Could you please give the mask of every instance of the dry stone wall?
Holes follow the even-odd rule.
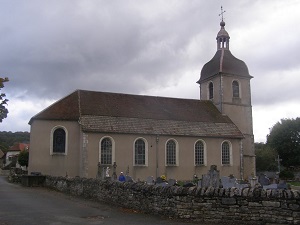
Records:
[[[234,224],[300,224],[300,194],[298,191],[286,190],[267,190],[255,188],[245,188],[241,190],[234,188],[227,189],[217,188],[184,187],[170,186],[164,187],[139,183],[121,182],[105,180],[80,178],[75,178],[53,177],[47,176],[45,182],[45,186],[68,194],[98,201],[105,202],[119,206],[137,210],[147,213],[162,215],[167,217],[205,223]]]

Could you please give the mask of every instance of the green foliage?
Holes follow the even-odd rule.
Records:
[[[276,171],[278,170],[277,166],[277,162],[274,160],[276,159],[278,154],[274,149],[267,145],[263,143],[255,143],[256,164],[256,170],[259,171]]]
[[[293,180],[294,178],[294,173],[292,171],[284,170],[280,172],[279,177],[282,179],[289,180]]]
[[[2,122],[4,118],[6,118],[8,113],[8,109],[6,107],[8,100],[8,99],[4,98],[7,96],[3,93],[0,93],[0,122]],[[8,78],[0,78],[0,91],[4,86],[3,82],[7,82],[9,81]]]
[[[2,131],[4,132],[0,132],[0,149],[5,152],[7,151],[9,147],[14,145],[16,143],[29,143],[30,139],[30,133],[28,132],[10,132]]]
[[[269,135],[267,137],[267,144],[276,150],[280,156],[282,160],[282,165],[287,167],[294,166],[299,166],[300,162],[300,117],[295,119],[281,119],[281,121],[276,123],[272,128]]]
[[[18,156],[18,162],[21,166],[25,166],[28,167],[29,156],[29,152],[25,150],[23,150],[23,152],[22,150]]]

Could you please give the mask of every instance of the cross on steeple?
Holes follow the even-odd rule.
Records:
[[[221,14],[220,12],[219,16],[222,16],[222,22],[223,20],[223,14],[227,11],[223,11],[223,7],[221,5]]]

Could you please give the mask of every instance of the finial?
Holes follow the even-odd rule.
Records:
[[[221,5],[221,13],[218,15],[223,17],[220,18],[222,18],[222,22],[223,22],[223,18],[224,20],[223,15],[226,11],[223,11],[223,7]]]

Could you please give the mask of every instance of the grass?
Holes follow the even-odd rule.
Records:
[[[298,181],[290,181],[292,182],[287,182],[290,184],[294,186],[300,186],[300,182]]]

